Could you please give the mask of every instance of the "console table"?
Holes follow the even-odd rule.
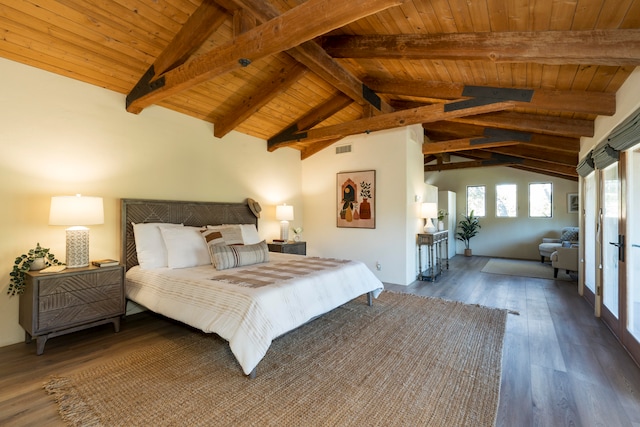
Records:
[[[417,235],[417,239],[419,262],[419,280],[426,280],[435,281],[437,276],[442,272],[443,264],[443,260],[447,270],[449,269],[448,250],[448,230],[445,230],[432,233],[421,233]],[[427,254],[428,264],[427,269],[423,271],[422,264],[422,246],[428,246],[428,256]],[[442,246],[443,242],[445,246],[444,257],[442,255]]]

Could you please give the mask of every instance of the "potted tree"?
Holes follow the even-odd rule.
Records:
[[[474,212],[473,210],[467,215],[462,215],[463,219],[459,221],[458,226],[457,239],[465,243],[465,247],[464,256],[471,256],[472,252],[470,248],[470,239],[478,234],[478,230],[482,227],[479,223],[479,219],[474,216]]]
[[[53,253],[50,253],[50,249],[41,247],[38,242],[36,247],[28,251],[27,254],[23,254],[15,259],[12,271],[10,274],[10,282],[7,294],[11,295],[22,294],[24,290],[25,282],[25,273],[30,270],[40,270],[46,267],[54,265],[63,265],[63,263],[58,260]]]

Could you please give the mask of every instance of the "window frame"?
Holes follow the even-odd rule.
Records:
[[[543,181],[539,182],[530,182],[528,185],[528,214],[529,218],[542,219],[549,219],[553,218],[554,205],[553,188],[553,182],[549,181]],[[549,216],[540,216],[532,215],[532,206],[531,191],[532,185],[550,185],[549,198],[549,209],[550,211]]]
[[[486,217],[487,207],[487,185],[467,185],[466,188],[466,213],[467,217],[470,213],[469,204],[469,188],[476,188],[483,187],[483,209],[484,211],[482,215],[479,215],[474,209],[474,216],[481,218]]]
[[[505,183],[501,184],[495,184],[495,217],[503,219],[508,218],[518,218],[518,184],[514,183]],[[514,202],[515,202],[514,211],[514,215],[500,215],[499,203],[500,197],[499,191],[499,187],[515,187]]]

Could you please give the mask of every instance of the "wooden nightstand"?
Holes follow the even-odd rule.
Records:
[[[36,272],[27,272],[25,279],[25,289],[19,300],[19,323],[25,330],[25,342],[29,343],[34,337],[37,341],[36,354],[42,355],[47,339],[106,323],[113,323],[116,333],[120,329],[120,316],[125,315],[124,280],[124,265],[107,267],[91,267],[67,269],[59,273],[43,274]]]
[[[276,242],[268,243],[268,247],[270,252],[276,252],[301,255],[306,255],[306,242],[297,242],[296,241],[283,243],[284,242]]]

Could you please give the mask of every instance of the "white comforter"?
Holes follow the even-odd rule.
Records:
[[[232,351],[245,373],[250,374],[264,356],[273,339],[365,293],[372,292],[376,298],[383,289],[383,285],[363,263],[355,261],[341,262],[339,266],[308,272],[294,279],[278,279],[279,273],[262,275],[260,267],[270,266],[277,270],[307,258],[293,255],[270,253],[270,263],[218,271],[211,265],[185,269],[173,269],[165,268],[144,270],[137,266],[130,269],[126,276],[126,297],[153,311],[187,324],[206,332],[214,332],[229,342]],[[237,273],[246,278],[255,273],[255,280],[259,283],[266,275],[273,284],[252,286],[250,281],[232,279]],[[319,259],[309,258],[310,262]]]

